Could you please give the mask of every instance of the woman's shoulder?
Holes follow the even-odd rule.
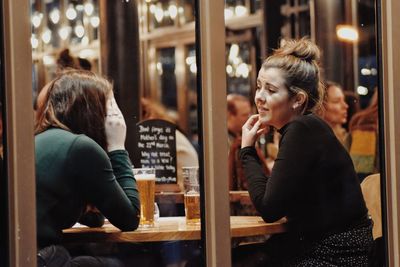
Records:
[[[51,128],[35,136],[36,146],[40,146],[43,142],[46,146],[52,146],[54,150],[54,148],[58,147],[69,148],[67,149],[73,152],[74,151],[90,150],[95,151],[104,151],[94,140],[83,134],[77,134],[63,129],[57,128]]]
[[[286,137],[287,139],[290,135],[290,138],[300,138],[308,137],[308,139],[312,140],[316,138],[320,139],[324,136],[326,137],[334,135],[329,125],[328,125],[320,118],[314,114],[303,115],[299,116],[292,121],[279,131],[282,135],[282,138]]]
[[[316,115],[309,113],[311,114],[302,115],[297,117],[287,125],[288,130],[289,129],[295,129],[314,130],[319,128],[320,127],[324,128],[329,127],[323,120]]]
[[[311,124],[309,123],[316,124],[325,124],[325,122],[317,115],[313,113],[309,113],[297,117],[295,120],[296,121],[306,124]]]

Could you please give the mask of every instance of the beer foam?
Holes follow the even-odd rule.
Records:
[[[154,174],[134,174],[135,179],[138,180],[154,180],[156,179]]]
[[[200,195],[200,193],[194,190],[191,190],[187,192],[186,191],[185,195],[192,195],[190,196],[195,195]]]

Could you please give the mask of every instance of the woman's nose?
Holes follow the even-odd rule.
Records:
[[[255,96],[255,100],[256,104],[258,102],[264,102],[265,100],[265,98],[262,92],[261,91],[261,90],[257,91],[256,92]]]

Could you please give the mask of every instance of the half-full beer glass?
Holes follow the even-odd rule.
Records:
[[[195,224],[200,223],[200,200],[199,175],[199,171],[198,167],[182,167],[183,178],[184,186],[184,200],[185,210],[186,222],[189,224]]]
[[[138,189],[140,194],[141,210],[140,222],[140,226],[146,227],[154,225],[154,214],[155,208],[154,204],[155,198],[155,169],[151,168],[134,168],[133,171],[138,187]]]

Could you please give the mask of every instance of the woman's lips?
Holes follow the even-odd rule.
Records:
[[[261,107],[257,107],[259,113],[264,113],[268,112],[268,109],[266,108]]]

